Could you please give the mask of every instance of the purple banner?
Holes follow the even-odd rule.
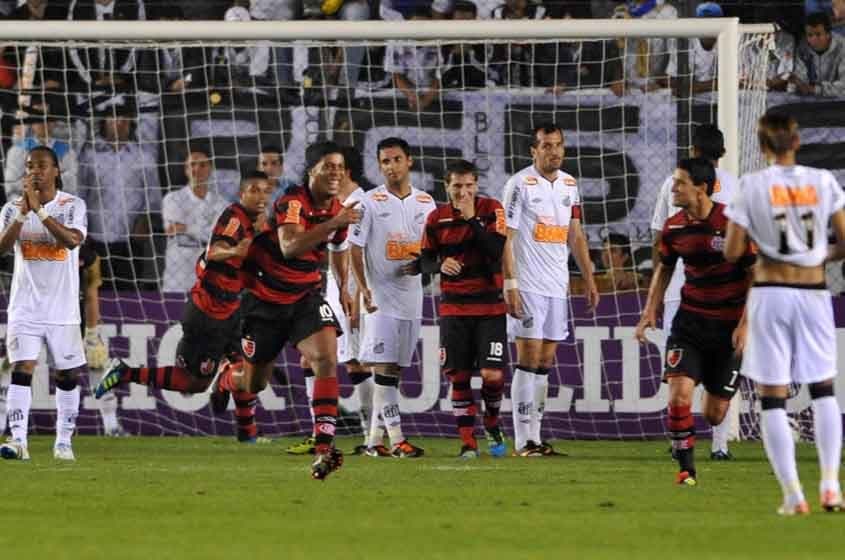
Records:
[[[570,337],[559,349],[557,365],[550,375],[550,388],[544,423],[544,436],[551,438],[626,439],[664,436],[663,415],[667,396],[666,387],[660,383],[663,332],[653,332],[655,344],[640,345],[632,336],[646,294],[604,295],[596,315],[587,314],[582,298],[572,298]],[[133,365],[172,365],[181,330],[178,324],[183,302],[153,293],[102,294],[102,332],[113,356],[120,356]],[[134,385],[118,391],[120,420],[130,433],[153,435],[230,435],[235,431],[232,414],[215,417],[207,407],[207,395],[186,395]],[[412,435],[455,435],[455,431],[446,382],[439,373],[439,343],[432,298],[426,299],[424,324],[415,364],[402,374],[403,430]],[[286,372],[287,384],[274,383],[259,396],[258,423],[264,435],[287,435],[310,432],[311,423],[297,351],[287,348],[280,358],[279,365]],[[40,365],[33,386],[33,425],[37,432],[52,433],[54,424],[54,401],[46,367]],[[358,403],[346,374],[340,369],[343,417],[341,426],[356,432]],[[90,395],[84,398],[79,421],[80,433],[101,433],[97,402]],[[750,391],[744,390],[742,400],[738,400],[742,430],[754,436],[756,401]],[[790,411],[800,414],[810,403],[804,390],[789,401]],[[834,298],[837,327],[845,326],[845,299]],[[510,400],[503,402],[504,425],[510,433]],[[838,399],[842,402],[845,391],[840,390]],[[701,422],[698,427],[705,433],[707,427]]]

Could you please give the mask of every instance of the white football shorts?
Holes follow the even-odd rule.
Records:
[[[750,291],[748,299],[748,336],[742,362],[742,374],[758,383],[768,385],[786,385],[792,382],[806,384],[824,381],[836,376],[837,352],[836,337],[831,294],[826,288],[798,288],[787,286],[753,286]]]
[[[521,320],[509,315],[507,319],[508,337],[512,341],[516,338],[522,338],[555,341],[562,341],[568,338],[569,333],[568,322],[568,298],[557,298],[524,291],[520,291],[524,316]]]
[[[66,370],[80,367],[86,364],[84,349],[80,326],[75,324],[65,325],[42,324],[27,322],[12,322],[8,324],[6,337],[7,351],[10,363],[38,360],[42,345],[47,344],[49,366],[57,370]]]
[[[361,341],[359,360],[363,363],[379,363],[396,364],[402,367],[410,366],[420,338],[421,319],[398,319],[377,311],[363,316],[363,334]]]

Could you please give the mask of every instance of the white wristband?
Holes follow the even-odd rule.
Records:
[[[27,216],[27,215],[20,212],[19,212],[15,218],[16,221],[22,224],[26,222]]]
[[[507,291],[514,290],[518,289],[518,283],[517,279],[505,279],[503,285],[504,290]]]
[[[44,207],[41,207],[36,213],[41,222],[43,222],[50,216]]]

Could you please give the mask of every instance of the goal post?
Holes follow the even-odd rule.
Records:
[[[301,74],[295,86],[301,93],[292,100],[275,94],[263,96],[257,79],[240,88],[248,102],[239,107],[234,86],[205,85],[197,105],[188,94],[166,93],[179,101],[175,106],[152,100],[140,87],[111,97],[129,97],[139,110],[132,118],[137,142],[158,176],[136,174],[145,194],[137,217],[146,219],[147,234],[129,233],[128,256],[116,252],[119,244],[106,244],[106,259],[129,259],[144,270],[144,277],[104,277],[101,335],[108,340],[112,354],[124,357],[132,365],[170,365],[174,359],[184,292],[163,290],[163,280],[174,265],[166,256],[172,244],[192,254],[181,263],[188,275],[203,245],[201,235],[169,234],[160,222],[170,220],[153,194],[172,192],[184,186],[184,154],[196,139],[202,139],[212,159],[214,187],[230,195],[242,172],[252,168],[262,147],[277,145],[284,153],[285,179],[301,179],[306,144],[325,137],[356,146],[365,156],[364,174],[371,183],[381,182],[374,151],[378,139],[392,135],[404,136],[413,147],[415,185],[442,195],[442,172],[448,162],[459,157],[475,161],[482,173],[481,188],[496,197],[510,174],[529,164],[530,131],[535,124],[554,119],[565,129],[567,152],[564,167],[578,179],[584,202],[584,223],[597,265],[608,233],[625,234],[630,240],[628,265],[640,282],[633,290],[609,290],[596,316],[586,314],[580,297],[572,297],[572,336],[561,347],[551,384],[547,413],[548,437],[639,438],[662,437],[665,391],[660,384],[662,347],[640,346],[631,337],[644,300],[651,240],[650,219],[660,184],[674,168],[678,151],[689,147],[678,130],[707,120],[715,111],[728,151],[720,165],[739,175],[758,163],[740,164],[739,149],[757,150],[747,144],[749,128],[765,109],[765,70],[772,26],[744,27],[734,18],[668,20],[579,20],[414,22],[205,22],[20,22],[0,24],[0,39],[27,54],[27,46],[111,54],[133,50],[160,53],[171,47],[198,48],[202,72],[218,62],[210,52],[232,48],[238,53],[256,47],[305,51],[289,65]],[[383,62],[374,55],[393,43],[441,50],[465,43],[490,52],[498,45],[549,48],[553,59],[530,59],[529,71],[571,69],[572,83],[559,92],[545,84],[488,82],[448,89],[429,110],[414,110],[393,87]],[[633,40],[676,40],[708,37],[717,39],[716,87],[700,95],[677,98],[667,89],[611,93],[604,75],[611,63],[626,71],[626,57],[635,59]],[[439,372],[435,294],[428,293],[419,356],[402,381],[406,433],[451,436],[455,433],[446,383]],[[187,396],[134,385],[119,392],[121,415],[130,431],[148,434],[232,434],[234,419],[213,417],[203,395]],[[309,432],[311,423],[297,354],[287,350],[280,359],[289,383],[275,383],[260,395],[258,420],[268,436]],[[80,168],[89,167],[102,112],[104,92],[92,86],[51,92],[78,109],[54,114],[55,130],[79,156]],[[339,86],[325,77],[337,62],[325,53],[333,47],[367,49],[354,98],[338,95]],[[116,210],[103,196],[110,185],[93,170],[78,175],[92,218]],[[40,367],[34,391],[35,426],[50,429],[52,401],[45,367]],[[97,432],[97,402],[87,396],[80,419],[81,429]],[[342,406],[353,414],[358,405],[356,393],[342,374]],[[591,63],[599,81],[584,79],[578,69]],[[127,79],[135,87],[148,77],[134,70]],[[606,59],[586,60],[590,43]],[[572,59],[563,59],[558,44],[571,44]],[[509,400],[503,403],[504,426],[510,431]],[[675,55],[692,56],[690,48],[672,45]],[[318,59],[316,75],[307,74],[311,55]],[[483,60],[483,71],[494,70],[492,60]],[[30,60],[24,53],[19,59],[19,70]],[[689,64],[677,64],[689,79]],[[515,64],[510,50],[503,64]],[[757,46],[744,56],[743,44]],[[4,106],[7,121],[16,112]]]

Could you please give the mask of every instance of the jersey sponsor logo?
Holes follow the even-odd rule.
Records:
[[[815,186],[810,185],[793,187],[793,186],[772,185],[769,190],[770,202],[773,207],[812,206],[817,205],[819,201]]]
[[[564,184],[567,186],[576,186],[577,184],[576,180],[573,178],[568,177],[564,179]]]
[[[528,176],[523,179],[523,184],[528,185],[537,185],[539,180],[535,177],[531,176]]]
[[[539,243],[544,243],[563,244],[567,242],[568,236],[568,226],[560,226],[551,224],[537,223],[534,228],[533,239]]]
[[[680,363],[682,359],[683,355],[683,348],[673,348],[666,351],[666,366],[673,368],[677,367]]]
[[[288,204],[287,211],[283,223],[288,224],[299,224],[302,207],[302,203],[296,200],[291,200]]]
[[[227,224],[222,233],[222,235],[228,237],[232,237],[237,231],[240,225],[240,221],[236,218],[232,217]]]
[[[21,251],[24,260],[51,261],[66,261],[68,254],[67,248],[50,243],[27,241],[21,241]]]
[[[254,356],[256,348],[256,345],[254,340],[247,338],[242,338],[241,345],[245,356],[250,358]]]

